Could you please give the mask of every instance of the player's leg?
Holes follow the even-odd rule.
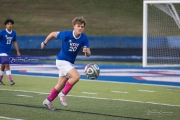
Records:
[[[67,80],[67,77],[63,76],[59,76],[58,82],[54,88],[53,88],[51,92],[48,96],[44,101],[43,104],[49,108],[47,109],[54,110],[55,110],[52,106],[51,102],[57,97],[59,93],[64,87]]]
[[[5,67],[5,65],[3,64],[1,64],[0,69],[0,85],[5,85],[2,80],[3,78]]]
[[[11,70],[10,69],[10,65],[9,64],[5,64],[6,74],[10,83],[10,85],[14,85],[15,83],[12,79]]]
[[[47,99],[51,102],[52,101],[57,97],[59,93],[64,87],[67,80],[68,79],[64,76],[60,76],[58,80],[58,82],[54,88],[52,90],[50,94]]]
[[[74,85],[79,81],[80,77],[80,75],[78,71],[74,68],[72,69],[67,73],[68,74],[66,75],[70,77],[66,83],[64,88],[63,91],[64,94],[67,95]]]
[[[66,96],[70,91],[75,84],[79,81],[80,77],[80,75],[78,71],[74,68],[72,68],[67,74],[68,77],[69,75],[69,78],[67,82],[66,82],[63,90],[61,90],[63,91],[59,93],[61,94],[57,95],[60,97],[60,101],[62,105],[67,106],[66,97]]]
[[[2,81],[5,69],[5,64],[2,64],[7,61],[7,56],[9,56],[5,53],[0,53],[0,66],[1,64],[0,71],[0,85],[4,85],[4,83]]]
[[[66,76],[59,76],[58,82],[55,87],[55,88],[57,91],[61,91],[64,87],[68,79]]]

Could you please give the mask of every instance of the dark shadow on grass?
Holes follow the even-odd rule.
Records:
[[[87,112],[75,110],[71,110],[59,109],[54,110],[56,111],[60,111],[58,110],[71,112],[78,113],[88,114],[95,115],[104,116],[111,117],[120,118],[124,118],[132,120],[152,120],[150,119],[139,118],[133,117],[121,116],[117,115],[113,115],[100,113]],[[4,103],[0,103],[1,104],[8,105],[19,106],[24,107],[35,108],[48,109],[46,107],[42,106],[38,106],[28,105],[18,104]]]

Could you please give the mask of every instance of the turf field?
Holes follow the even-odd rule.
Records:
[[[43,100],[45,99],[52,88],[57,82],[57,78],[49,77],[23,76],[15,75],[13,77],[16,83],[14,86],[10,86],[5,75],[4,80],[5,86],[0,86],[0,119],[6,120],[7,119],[30,120],[52,120],[56,119],[69,120],[152,120],[180,120],[180,100],[179,102],[180,94],[180,87],[165,86],[134,84],[115,82],[106,82],[94,80],[80,80],[76,86],[72,90],[67,97],[68,106],[66,108],[59,103],[59,99],[57,98],[53,101],[53,105],[56,109],[56,111],[50,111],[42,105]]]

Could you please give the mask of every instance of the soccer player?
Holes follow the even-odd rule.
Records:
[[[7,56],[11,55],[11,49],[12,43],[13,43],[16,50],[18,56],[20,56],[20,51],[19,53],[18,45],[16,39],[16,32],[13,30],[12,29],[14,22],[13,20],[9,19],[7,19],[4,23],[6,29],[0,31],[0,57],[3,59],[2,55],[3,56]],[[8,77],[10,84],[10,85],[14,85],[15,83],[12,79],[11,71],[10,68],[9,64],[1,64],[0,62],[1,67],[0,74],[0,85],[5,85],[2,81],[3,75],[5,70],[6,70],[6,74]]]
[[[57,56],[56,61],[56,65],[59,70],[59,77],[58,82],[52,90],[48,97],[43,101],[43,105],[47,106],[49,110],[55,110],[52,106],[51,102],[58,96],[60,99],[60,103],[65,106],[67,106],[66,100],[66,96],[68,93],[72,88],[79,80],[80,79],[80,75],[73,65],[77,55],[78,52],[82,47],[85,54],[85,56],[89,57],[91,54],[89,46],[88,37],[83,33],[86,23],[86,21],[84,17],[76,17],[72,20],[73,30],[71,30],[55,32],[50,33],[44,41],[44,42],[41,43],[41,49],[43,49],[49,41],[53,38],[58,38],[62,40],[62,46],[61,50]]]

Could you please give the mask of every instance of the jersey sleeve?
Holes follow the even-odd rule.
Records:
[[[2,31],[0,31],[0,41],[2,37]]]
[[[82,47],[86,46],[87,48],[91,47],[89,45],[89,41],[87,36],[85,36],[84,39],[84,43]]]
[[[16,41],[16,33],[14,32],[13,42],[14,41]]]
[[[66,36],[66,31],[61,31],[57,34],[57,38],[62,39],[64,39]]]

